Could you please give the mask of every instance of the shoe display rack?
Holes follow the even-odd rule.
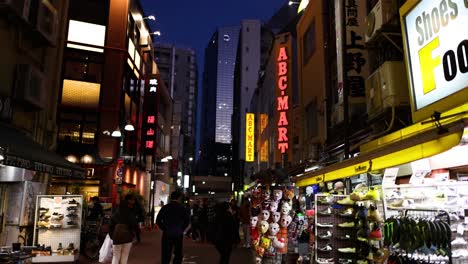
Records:
[[[346,204],[349,199],[349,195],[322,195],[318,194],[315,198],[315,206],[316,210],[315,223],[315,233],[316,241],[314,246],[315,250],[315,263],[321,264],[324,263],[355,263],[355,232],[353,219],[355,215],[351,212],[354,203]],[[345,201],[345,205],[339,203],[339,201]]]
[[[79,257],[79,252],[82,218],[82,214],[83,196],[79,195],[38,195],[36,202],[36,210],[33,242],[36,247],[35,254],[37,255],[32,258],[33,263],[53,263],[76,262]]]

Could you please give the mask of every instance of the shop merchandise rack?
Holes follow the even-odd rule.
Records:
[[[355,239],[355,228],[343,228],[338,226],[338,224],[346,222],[352,222],[355,220],[350,217],[343,217],[337,214],[338,213],[348,208],[352,208],[354,205],[340,205],[336,203],[340,200],[349,197],[348,195],[332,195],[331,204],[324,204],[320,203],[320,199],[331,196],[329,195],[325,195],[317,194],[315,198],[315,206],[316,210],[315,217],[315,233],[316,241],[314,245],[315,254],[315,263],[317,263],[318,258],[333,259],[337,264],[339,258],[343,258],[355,260],[355,254],[343,253],[339,252],[338,248],[353,248],[353,239]],[[328,208],[328,206],[332,208],[332,214],[328,216],[320,215],[319,212]],[[331,239],[324,240],[318,237],[328,231],[330,231],[332,235]],[[327,244],[331,244],[332,248],[331,252],[323,252],[318,249],[325,247]],[[318,226],[319,223],[330,223],[334,226],[329,228]],[[348,235],[350,236],[351,240],[341,240],[337,238]]]
[[[37,255],[32,259],[33,263],[55,263],[74,262],[78,261],[79,255],[80,240],[81,234],[82,216],[83,196],[79,195],[38,195],[36,202],[36,210],[33,243],[37,246],[44,245],[51,248],[51,254]]]

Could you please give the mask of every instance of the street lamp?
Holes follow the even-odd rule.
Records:
[[[134,131],[135,129],[132,123],[130,122],[132,121],[128,121],[124,128],[125,131]]]
[[[294,4],[298,5],[300,4],[300,2],[290,1],[289,1],[288,5],[291,6],[292,5],[296,5]]]
[[[122,136],[119,126],[117,126],[115,130],[112,132],[111,136],[117,138],[121,137]]]
[[[158,30],[156,31],[155,31],[151,33],[148,34],[150,35],[154,35],[161,36],[161,32]]]
[[[149,15],[151,16],[144,17],[143,19],[151,20],[155,21],[156,20],[154,15]]]

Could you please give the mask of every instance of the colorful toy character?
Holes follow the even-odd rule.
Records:
[[[294,197],[294,188],[285,188],[283,192],[283,197],[289,200],[292,200]]]
[[[273,223],[278,223],[280,221],[281,217],[281,213],[279,212],[273,212],[271,216]]]
[[[269,227],[269,238],[270,238],[272,242],[272,246],[276,249],[282,249],[284,246],[284,239],[282,238],[278,238],[277,236],[280,230],[280,227],[278,223],[271,223]]]
[[[267,210],[262,210],[261,214],[260,215],[260,220],[267,221],[268,221],[270,216],[270,212]]]
[[[278,203],[275,201],[271,201],[270,206],[270,211],[273,213],[277,211],[278,209]]]

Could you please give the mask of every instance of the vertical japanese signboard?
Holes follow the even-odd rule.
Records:
[[[336,29],[337,45],[337,71],[338,103],[343,103],[343,80],[346,72],[347,87],[350,97],[365,97],[365,79],[369,76],[368,63],[368,55],[364,45],[365,40],[364,37],[366,26],[365,20],[367,12],[366,2],[355,0],[335,0],[335,6]],[[343,30],[346,30],[346,41],[345,50],[341,50],[343,38]],[[343,22],[343,11],[345,21]]]
[[[246,154],[245,158],[246,162],[253,162],[254,160],[254,153],[255,147],[254,149],[255,144],[254,139],[255,119],[255,115],[252,113],[247,113],[246,116],[246,148],[245,152]]]
[[[157,121],[158,95],[157,97],[159,86],[159,76],[155,75],[149,75],[147,78],[145,90],[144,109],[145,109],[143,119],[143,146],[145,154],[150,155],[154,155],[156,148],[156,141]]]
[[[292,88],[291,73],[292,69],[290,69],[292,56],[291,51],[291,37],[289,34],[279,35],[278,43],[279,41],[276,52],[276,73],[277,87],[276,91],[277,103],[277,114],[278,120],[276,124],[277,128],[277,157],[281,157],[281,161],[291,158],[289,144],[290,133],[288,133],[290,116],[289,105],[289,99],[291,98]]]

